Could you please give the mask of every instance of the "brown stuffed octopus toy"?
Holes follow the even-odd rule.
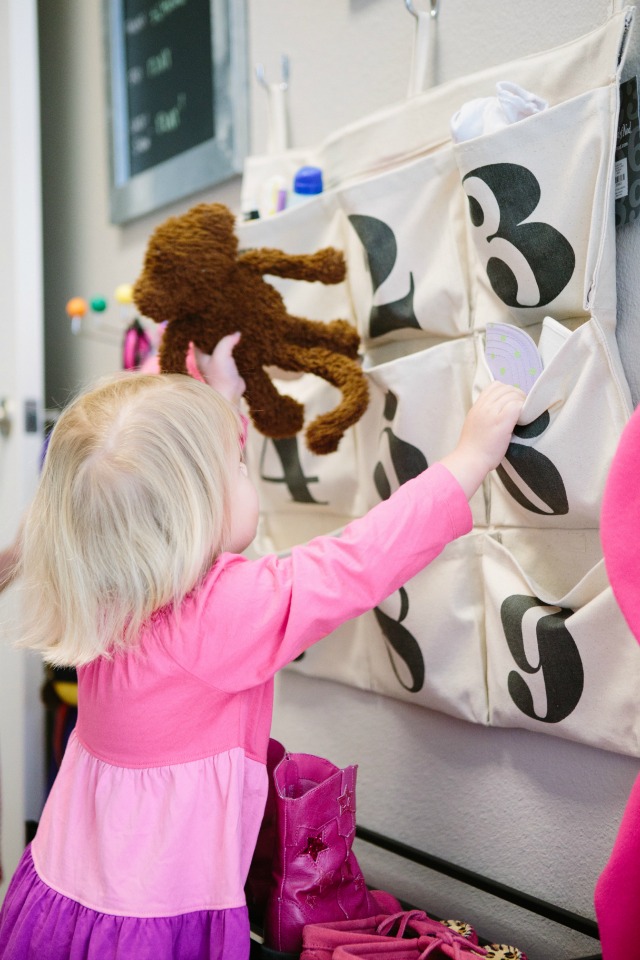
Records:
[[[222,337],[240,330],[242,336],[233,353],[239,372],[246,384],[245,398],[252,421],[261,433],[274,439],[292,437],[303,428],[304,408],[293,397],[280,395],[265,369],[271,365],[286,371],[312,373],[337,387],[342,395],[339,405],[310,422],[305,434],[308,448],[317,455],[335,451],[344,432],[362,416],[368,404],[368,385],[357,359],[360,337],[348,321],[317,322],[288,314],[281,295],[263,278],[263,274],[335,285],[345,278],[345,262],[339,250],[328,247],[311,254],[290,255],[276,249],[258,248],[239,253],[232,212],[223,204],[198,204],[183,215],[170,218],[157,228],[148,242],[142,273],[133,287],[133,300],[143,315],[157,322],[168,321],[159,352],[160,370],[167,373],[187,373],[186,356],[191,342],[208,354]]]

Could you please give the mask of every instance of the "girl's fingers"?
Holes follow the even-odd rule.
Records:
[[[231,354],[234,348],[241,339],[241,334],[239,331],[223,337],[219,340],[211,354],[207,354],[194,344],[194,354],[198,365],[208,360],[215,355],[219,355]]]
[[[239,341],[241,336],[240,332],[236,332],[225,336],[219,340],[214,349],[213,353],[231,354],[234,348]]]

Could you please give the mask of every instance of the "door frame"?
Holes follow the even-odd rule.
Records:
[[[0,184],[0,339],[0,397],[5,398],[11,422],[9,436],[0,436],[0,547],[10,543],[36,486],[42,440],[44,377],[43,338],[42,222],[37,0],[6,0],[0,6]],[[19,581],[3,593],[0,604],[0,742],[1,860],[5,879],[0,888],[0,898],[25,846],[26,821],[38,820],[44,797],[44,714],[40,699],[43,671],[40,657],[13,648],[11,642],[20,630],[20,592]]]

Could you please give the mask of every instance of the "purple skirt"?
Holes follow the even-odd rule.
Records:
[[[28,846],[9,885],[0,915],[0,960],[248,960],[250,947],[249,924],[246,907],[215,911],[200,911],[163,918],[144,918],[124,917],[101,913],[83,906],[49,888],[36,873]]]

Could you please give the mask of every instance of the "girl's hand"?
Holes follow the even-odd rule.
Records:
[[[241,334],[238,332],[224,337],[219,341],[211,354],[207,355],[194,346],[195,359],[199,370],[206,382],[214,389],[232,403],[238,404],[246,388],[245,382],[239,373],[233,354],[233,350],[240,340]]]
[[[490,470],[498,466],[505,454],[525,399],[525,394],[518,388],[495,381],[484,389],[466,416],[457,446],[452,453],[441,461],[459,481],[468,498],[476,491]]]

